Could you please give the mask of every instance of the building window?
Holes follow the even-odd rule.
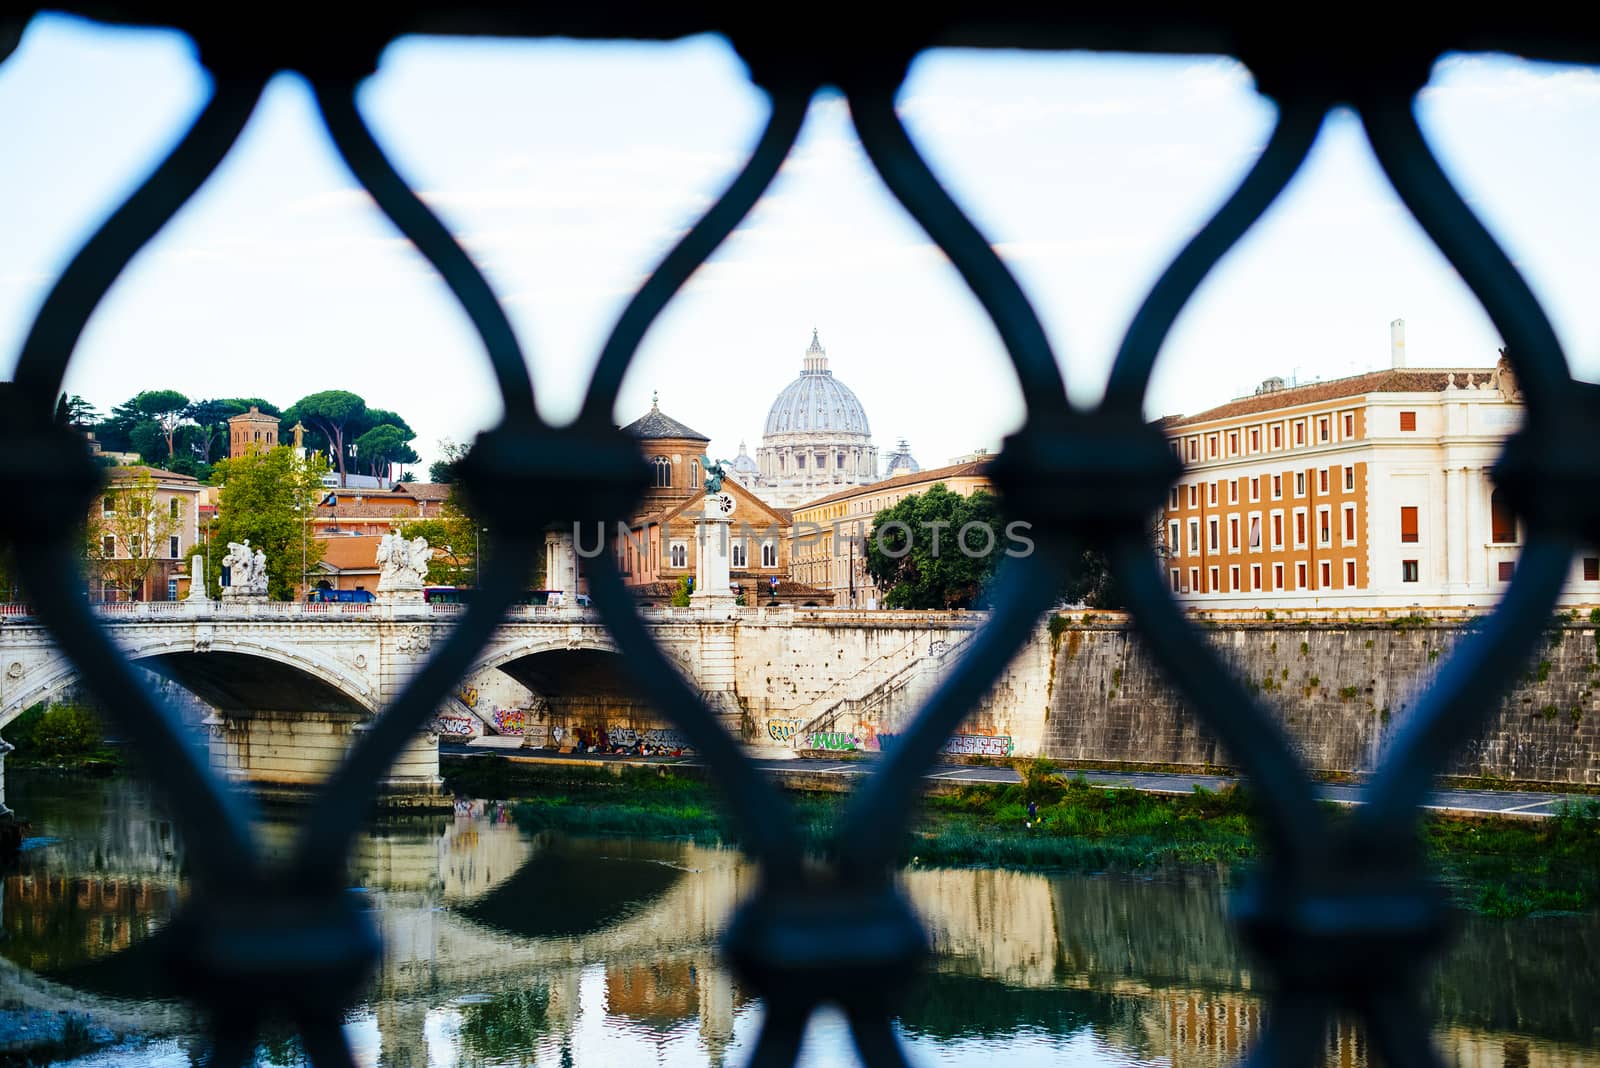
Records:
[[[1282,448],[1282,426],[1272,426],[1272,448],[1276,450]]]
[[[1318,473],[1319,477],[1318,488],[1319,492],[1325,494],[1329,493],[1329,473],[1328,469],[1321,469]]]
[[[1345,413],[1343,416],[1343,438],[1350,439],[1355,436],[1354,429],[1354,413]]]
[[[1326,417],[1318,419],[1318,441],[1324,443],[1331,441],[1330,420]]]
[[[102,506],[102,514],[105,516],[111,516],[115,514],[115,500],[113,496],[108,494],[103,497]]]
[[[1419,581],[1419,562],[1416,560],[1404,560],[1402,563],[1402,582],[1414,583]]]
[[[181,503],[179,499],[175,497],[169,500],[170,518],[177,519],[180,517]]]
[[[1260,478],[1250,478],[1250,502],[1256,502],[1260,500]]]
[[[1240,590],[1240,570],[1239,566],[1235,565],[1230,567],[1229,572],[1229,586],[1232,591],[1237,592]]]
[[[1344,489],[1348,492],[1353,492],[1355,488],[1355,474],[1353,466],[1346,466],[1344,469]]]
[[[1281,513],[1274,513],[1272,517],[1272,544],[1274,549],[1281,549],[1283,546],[1283,517]]]
[[[1515,515],[1503,490],[1497,488],[1490,495],[1491,522],[1491,540],[1498,544],[1514,544],[1517,540]]]
[[[1282,499],[1282,475],[1274,475],[1272,478],[1272,499]]]
[[[1230,537],[1229,539],[1230,551],[1237,552],[1240,547],[1240,523],[1238,517],[1230,517],[1229,524]]]
[[[1181,551],[1180,542],[1180,527],[1178,522],[1175,520],[1168,523],[1167,551],[1172,555],[1180,555]]]
[[[1307,538],[1307,519],[1305,511],[1298,511],[1295,515],[1295,522],[1296,538],[1295,543],[1297,547],[1305,547]]]
[[[178,536],[174,535],[169,537],[169,557],[177,560],[180,556],[180,540]]]
[[[1217,520],[1214,518],[1209,521],[1209,547],[1210,551],[1214,552],[1218,551],[1219,545],[1219,525]]]
[[[1583,559],[1583,579],[1586,581],[1600,581],[1600,558],[1589,557]]]
[[[687,567],[687,544],[681,541],[671,543],[669,551],[669,566],[676,568],[682,568]]]
[[[1229,504],[1235,504],[1239,502],[1239,485],[1237,480],[1231,479],[1228,481],[1229,491]]]
[[[1416,430],[1416,411],[1403,411],[1399,413],[1399,427],[1402,432],[1412,432]]]
[[[1213,459],[1218,457],[1218,435],[1212,435],[1207,439],[1208,451],[1208,456]]]
[[[1210,592],[1219,592],[1220,588],[1219,571],[1218,567],[1212,566],[1209,571]]]
[[[177,595],[178,579],[174,577],[168,579],[167,586],[167,601],[175,601],[178,599]]]
[[[1323,561],[1320,566],[1320,586],[1325,589],[1332,587],[1331,566],[1331,562]]]
[[[1228,452],[1230,456],[1237,455],[1239,451],[1239,438],[1237,432],[1230,432],[1228,436]]]
[[[138,534],[132,534],[129,540],[129,556],[132,558],[139,558],[143,556],[142,549],[142,537]]]
[[[1251,575],[1251,588],[1260,592],[1262,584],[1262,572],[1261,565],[1251,565],[1250,577]]]
[[[1406,543],[1415,543],[1419,541],[1418,510],[1417,506],[1403,506],[1400,510],[1401,542]]]
[[[1197,507],[1199,502],[1199,488],[1198,484],[1191,484],[1189,488],[1189,507]]]
[[[1169,510],[1177,510],[1179,507],[1180,487],[1172,487],[1169,491]]]
[[[1208,483],[1208,492],[1209,504],[1214,505],[1217,503],[1217,483],[1213,482]]]
[[[1250,450],[1252,453],[1259,452],[1261,447],[1260,440],[1260,430],[1253,427],[1250,431]]]
[[[108,558],[114,558],[116,554],[115,541],[114,535],[108,534],[103,536],[101,543],[101,552],[103,557]]]
[[[1306,444],[1306,425],[1303,420],[1294,424],[1295,436],[1295,446],[1302,446]]]
[[[1308,576],[1307,564],[1303,563],[1296,564],[1296,582],[1297,588],[1302,589],[1308,588],[1307,574]]]
[[[1497,572],[1499,581],[1504,582],[1508,582],[1512,579],[1515,565],[1513,561],[1500,561],[1497,566]]]
[[[1356,515],[1354,506],[1346,506],[1343,510],[1343,524],[1344,528],[1343,539],[1346,544],[1353,544],[1356,539]]]
[[[1198,446],[1197,439],[1191,438],[1188,442],[1188,458],[1190,462],[1194,462],[1198,460]]]
[[[1305,472],[1296,472],[1295,479],[1295,497],[1304,497],[1306,492]]]
[[[1331,545],[1331,510],[1325,507],[1318,510],[1319,537],[1319,545],[1324,546]]]
[[[1357,585],[1356,574],[1356,561],[1348,558],[1345,562],[1345,578],[1344,580],[1346,588],[1353,588]]]
[[[1199,528],[1199,521],[1196,519],[1190,519],[1188,529],[1188,555],[1198,554],[1200,545]]]
[[[1183,592],[1179,569],[1170,569],[1169,575],[1170,579],[1171,589],[1172,593],[1179,593]]]
[[[653,484],[655,488],[666,488],[671,486],[671,460],[664,456],[657,456],[652,459],[654,477]]]
[[[698,459],[691,461],[689,485],[692,488],[698,488],[700,484],[700,467]]]
[[[1196,593],[1200,592],[1200,573],[1198,568],[1189,568],[1189,585],[1185,592],[1191,592]]]
[[[747,567],[747,546],[741,537],[732,541],[730,547],[730,566],[738,568]]]
[[[778,566],[778,546],[774,541],[762,542],[761,563],[763,568],[774,568]]]
[[[1284,566],[1281,564],[1275,564],[1272,569],[1273,585],[1273,590],[1282,590],[1284,583]]]

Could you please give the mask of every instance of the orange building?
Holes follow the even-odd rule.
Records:
[[[252,405],[248,412],[233,416],[228,420],[230,448],[229,458],[237,458],[252,453],[269,451],[278,444],[279,418],[260,411],[257,406]]]

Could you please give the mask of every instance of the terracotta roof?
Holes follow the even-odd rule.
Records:
[[[396,488],[397,493],[408,495],[419,500],[440,501],[448,499],[453,488],[451,483],[406,483],[402,482]]]
[[[323,563],[339,571],[377,570],[376,553],[381,536],[362,536],[318,538],[324,547]]]
[[[1466,368],[1436,368],[1386,369],[1340,379],[1285,388],[1238,399],[1193,415],[1163,419],[1160,425],[1165,429],[1245,415],[1375,393],[1434,392],[1444,390],[1452,373],[1464,387],[1466,374],[1474,374],[1486,379],[1494,367],[1470,367]]]
[[[953,478],[966,477],[986,477],[992,460],[985,459],[926,470],[916,473],[897,476],[881,481],[853,487],[801,504],[792,509],[791,513],[821,505],[858,496],[911,485],[926,484],[930,485]]]
[[[198,480],[194,476],[141,465],[119,466],[110,468],[110,477],[113,482],[146,476],[162,481],[192,483],[198,486]]]

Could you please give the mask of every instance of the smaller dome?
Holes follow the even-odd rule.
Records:
[[[755,480],[759,475],[759,468],[755,460],[749,456],[745,441],[741,440],[737,457],[732,462],[732,469],[740,478],[741,483]]]
[[[910,452],[907,439],[903,437],[898,439],[897,448],[884,459],[883,479],[893,478],[899,475],[916,474],[921,472],[921,466]]]

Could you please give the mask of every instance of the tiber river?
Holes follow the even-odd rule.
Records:
[[[391,822],[362,840],[355,875],[383,928],[389,954],[365,1002],[348,1016],[347,1032],[365,1065],[738,1065],[752,1042],[762,1010],[716,963],[714,938],[755,874],[736,852],[672,841],[567,837],[519,830],[502,806],[473,804],[455,815]],[[915,1065],[1215,1065],[1233,1062],[1259,1034],[1263,1013],[1255,975],[1233,948],[1215,876],[1154,880],[969,870],[908,872],[904,885],[927,923],[938,955],[929,979],[912,994],[898,1023]],[[136,780],[86,781],[17,774],[9,787],[40,835],[4,879],[0,1006],[70,1006],[128,1038],[72,1064],[198,1064],[200,1048],[182,1006],[148,998],[139,944],[169,919],[180,896],[183,847]],[[1431,987],[1438,1042],[1450,1062],[1483,1068],[1600,1065],[1600,923],[1593,914],[1505,922],[1471,919]],[[812,1021],[801,1065],[854,1064],[841,1018],[826,1013]],[[1360,1030],[1339,1024],[1325,1036],[1328,1065],[1354,1068],[1369,1063]],[[300,1063],[292,1040],[263,1045],[262,1064]],[[290,827],[271,824],[264,832],[287,840]]]

